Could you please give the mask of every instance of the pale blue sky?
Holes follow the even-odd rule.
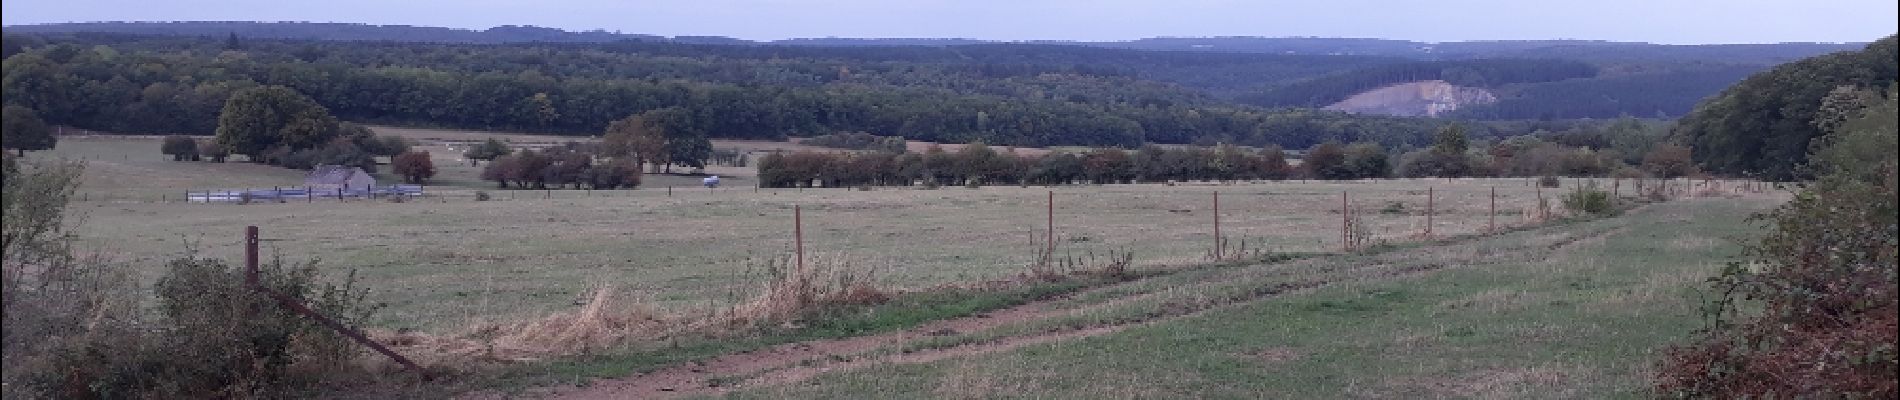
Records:
[[[801,37],[959,37],[998,40],[1120,40],[1160,36],[1270,36],[1370,37],[1427,41],[1506,39],[1592,39],[1680,44],[1869,41],[1896,32],[1900,11],[1894,0],[1607,0],[1585,1],[1483,0],[1385,1],[1358,0],[1264,1],[1224,0],[914,0],[657,0],[635,1],[589,0],[508,1],[502,0],[332,0],[328,1],[270,0],[8,0],[1,3],[0,22],[6,25],[78,21],[239,20],[341,22],[480,28],[506,24],[546,26],[574,30],[596,29],[664,35],[715,35],[761,40]]]

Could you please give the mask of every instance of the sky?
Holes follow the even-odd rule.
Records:
[[[531,25],[576,30],[591,29],[670,36],[703,35],[765,40],[804,37],[942,37],[996,40],[1129,40],[1147,37],[1286,36],[1381,38],[1436,42],[1470,40],[1583,39],[1683,44],[1803,42],[1864,42],[1895,33],[1900,21],[1900,6],[1893,0],[1432,0],[1317,0],[1295,1],[1194,0],[564,0],[527,1],[481,0],[8,0],[0,3],[0,24],[10,25],[64,22],[214,20],[342,22],[484,29],[499,25]]]

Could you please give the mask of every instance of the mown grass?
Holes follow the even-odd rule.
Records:
[[[492,370],[478,370],[450,385],[457,390],[482,389],[518,394],[526,389],[556,385],[585,385],[593,379],[617,378],[720,355],[752,351],[786,343],[877,334],[913,328],[926,322],[963,317],[1045,299],[1113,281],[1079,276],[1074,279],[994,290],[954,289],[903,293],[879,305],[838,307],[819,310],[790,326],[765,326],[729,337],[688,337],[664,343],[648,343],[643,346],[607,350],[600,353],[511,366]],[[444,392],[438,385],[399,389]]]
[[[1654,351],[1697,328],[1697,283],[1740,253],[1733,239],[1756,232],[1743,218],[1767,205],[1766,201],[1694,200],[1651,206],[1624,217],[1576,224],[1560,228],[1570,232],[1597,232],[1603,235],[1557,246],[1545,257],[1529,259],[1492,258],[1537,231],[1501,238],[1447,257],[1479,257],[1473,261],[1428,273],[1349,282],[1209,311],[1184,318],[1133,327],[1111,334],[915,365],[885,364],[821,376],[808,384],[748,389],[733,396],[740,398],[934,398],[1131,398],[1548,397],[1647,397],[1647,368],[1656,359]],[[1348,267],[1367,258],[1341,258],[1330,266]]]

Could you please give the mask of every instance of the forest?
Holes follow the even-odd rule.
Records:
[[[597,136],[610,122],[651,110],[676,107],[691,111],[693,129],[711,138],[778,139],[855,131],[925,141],[1025,146],[1075,145],[1135,148],[1144,143],[1308,147],[1325,142],[1372,142],[1397,150],[1425,145],[1446,120],[1352,115],[1307,109],[1370,87],[1411,79],[1444,79],[1458,84],[1497,88],[1501,103],[1459,111],[1457,118],[1498,121],[1473,124],[1471,137],[1481,139],[1532,133],[1510,120],[1678,116],[1703,96],[1755,67],[1722,63],[1602,64],[1562,59],[1486,59],[1414,62],[1399,57],[1137,50],[1063,44],[993,43],[925,46],[705,45],[688,40],[569,40],[545,35],[555,42],[485,43],[481,40],[408,38],[448,43],[396,42],[405,36],[361,36],[382,41],[333,41],[243,36],[266,27],[314,28],[327,25],[242,24],[223,35],[140,35],[121,33],[9,33],[4,37],[6,102],[33,110],[46,123],[112,132],[211,135],[219,112],[233,92],[261,86],[284,86],[309,97],[342,120],[399,125]],[[523,30],[513,40],[532,40],[533,27],[502,27],[482,34]],[[1529,43],[1496,43],[1515,50],[1542,49]]]
[[[1900,47],[1894,35],[1869,44],[1860,51],[1836,53],[1782,65],[1748,78],[1701,103],[1677,124],[1673,134],[1697,149],[1696,160],[1713,172],[1786,180],[1811,176],[1803,167],[1817,139],[1848,118],[1845,112],[1878,103],[1882,92],[1900,82]]]
[[[870,132],[930,141],[1031,145],[1137,146],[1146,142],[1311,145],[1325,140],[1370,141],[1399,145],[1424,140],[1441,121],[1357,116],[1308,110],[1273,110],[1225,104],[1178,86],[1127,77],[1101,66],[1065,64],[863,62],[826,59],[734,59],[712,54],[695,57],[663,56],[609,46],[591,50],[533,45],[456,45],[249,40],[240,38],[135,38],[106,34],[53,38],[12,38],[20,52],[8,58],[4,65],[6,101],[34,109],[49,123],[116,132],[210,134],[218,111],[232,92],[255,86],[282,85],[309,96],[340,118],[351,121],[477,129],[506,129],[578,135],[597,135],[609,122],[648,110],[678,106],[693,111],[697,129],[714,138],[774,139],[846,131]],[[993,52],[998,60],[1038,56],[1027,49],[1002,48]],[[1137,53],[1132,51],[1062,47],[1086,52]]]

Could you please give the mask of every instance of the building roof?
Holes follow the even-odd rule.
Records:
[[[348,184],[350,180],[359,174],[366,176],[368,175],[359,167],[335,165],[319,165],[312,169],[306,177],[305,183],[309,185],[341,185]]]

